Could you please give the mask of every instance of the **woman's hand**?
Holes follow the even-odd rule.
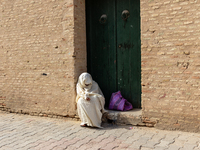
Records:
[[[90,98],[88,97],[85,99],[88,101],[90,101]]]

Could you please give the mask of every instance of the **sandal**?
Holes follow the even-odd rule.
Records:
[[[83,124],[85,125],[79,125],[82,127],[87,127],[87,124]]]

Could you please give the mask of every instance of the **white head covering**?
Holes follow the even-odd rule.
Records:
[[[78,83],[80,87],[84,90],[85,89],[86,90],[90,90],[92,86],[92,82],[93,82],[91,75],[88,73],[82,73],[79,77],[79,79]]]

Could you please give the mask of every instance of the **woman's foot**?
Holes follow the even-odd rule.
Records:
[[[87,124],[82,124],[84,125],[79,125],[82,127],[87,127]]]

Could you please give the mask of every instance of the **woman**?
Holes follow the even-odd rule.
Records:
[[[93,82],[91,75],[88,73],[82,73],[79,77],[79,78],[76,89],[77,91],[77,95],[76,100],[77,104],[78,114],[81,120],[81,126],[83,127],[88,126],[97,127],[101,128],[101,122],[102,114],[104,111],[105,99],[98,85],[94,80]]]

